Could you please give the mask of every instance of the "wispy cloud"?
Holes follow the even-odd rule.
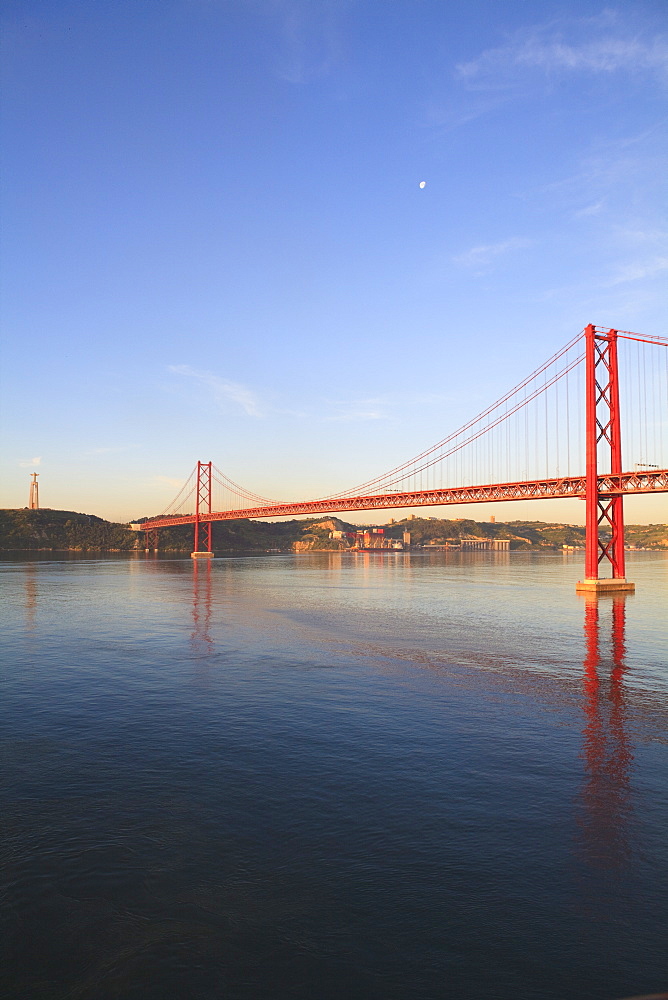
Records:
[[[164,476],[157,475],[151,478],[151,483],[159,486],[163,486],[172,489],[180,490],[184,485],[185,480]]]
[[[478,245],[453,258],[454,262],[461,266],[473,270],[476,274],[481,274],[489,270],[497,259],[512,252],[526,248],[532,245],[534,241],[524,238],[514,237],[507,240],[492,244]]]
[[[219,405],[226,405],[231,402],[238,405],[247,415],[257,417],[261,416],[261,409],[256,395],[247,386],[224,379],[209,372],[196,370],[187,365],[168,365],[168,370],[174,374],[193,379],[205,386]]]
[[[18,464],[22,468],[28,468],[35,467],[40,465],[42,460],[41,456],[30,459],[24,459],[20,460]]]
[[[631,243],[638,246],[645,246],[650,245],[655,247],[663,247],[668,249],[668,231],[655,228],[635,228],[626,227],[617,231],[617,240],[626,244]]]
[[[370,398],[356,401],[340,401],[335,403],[336,413],[324,418],[329,421],[351,422],[360,421],[371,421],[389,419],[386,410],[386,401],[380,398]]]
[[[622,246],[635,238],[633,230],[650,235],[663,215],[663,180],[668,169],[665,153],[657,139],[659,131],[657,127],[633,135],[604,140],[596,138],[580,159],[574,172],[522,192],[521,198],[542,211],[546,204],[557,210],[562,220],[577,220],[584,224],[596,224],[598,239],[602,237],[604,225],[611,227],[606,244],[612,239]],[[625,231],[620,236],[619,230],[623,225]]]
[[[584,73],[607,74],[624,71],[633,73],[648,72],[668,79],[668,38],[664,36],[643,39],[610,32],[588,40],[569,41],[564,38],[565,31],[553,25],[520,30],[511,37],[506,45],[483,51],[477,58],[457,65],[455,72],[458,79],[475,87],[510,86],[517,75],[530,71],[538,71],[544,74],[567,73]],[[583,20],[570,25],[572,32],[591,31],[592,21]],[[600,26],[594,21],[593,26],[600,31]]]
[[[606,9],[599,16],[555,19],[548,23],[524,27],[507,36],[505,44],[484,50],[472,59],[458,63],[453,70],[454,81],[459,84],[459,93],[433,100],[424,112],[424,125],[442,130],[455,129],[494,111],[515,99],[543,92],[569,80],[624,74],[638,78],[642,76],[653,83],[668,84],[668,34],[639,33],[620,13]]]
[[[85,458],[114,453],[121,453],[131,449],[139,447],[138,445],[122,445],[120,446],[107,446],[91,448],[83,452],[83,457]]]
[[[602,286],[607,288],[634,282],[650,281],[668,271],[668,232],[654,225],[642,226],[637,219],[633,225],[618,226],[611,230],[608,244],[614,257],[610,264],[609,276]]]
[[[302,84],[327,75],[340,60],[341,52],[341,15],[347,5],[343,0],[321,0],[317,5],[305,4],[299,0],[273,0],[272,6],[279,19],[280,36],[278,74],[281,79],[294,84]]]
[[[603,198],[581,209],[576,211],[573,215],[577,218],[581,218],[599,215],[602,211],[605,203]]]
[[[620,265],[607,284],[613,286],[626,283],[655,277],[660,274],[668,270],[668,256],[656,256],[654,258],[631,262],[624,265]]]

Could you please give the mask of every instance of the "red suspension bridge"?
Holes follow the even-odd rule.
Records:
[[[623,499],[625,495],[668,492],[668,338],[652,337],[589,325],[539,368],[498,401],[438,443],[408,461],[348,491],[306,501],[282,501],[259,496],[236,484],[210,462],[199,462],[177,497],[160,516],[132,525],[137,530],[146,532],[146,548],[156,548],[159,529],[186,524],[194,524],[194,557],[212,556],[212,522],[241,518],[264,518],[349,511],[534,499],[582,498],[586,505],[585,574],[577,589],[593,592],[633,590],[625,575]],[[599,577],[601,563],[610,567],[609,578]],[[626,472],[622,460],[622,423],[625,437]]]

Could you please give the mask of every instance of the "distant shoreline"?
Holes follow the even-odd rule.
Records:
[[[476,521],[466,518],[453,519],[413,516],[372,527],[372,535],[379,534],[389,542],[404,542],[404,534],[409,538],[406,551],[475,551],[461,541],[489,543],[483,551],[493,551],[492,545],[504,539],[510,550],[559,551],[573,555],[584,548],[585,526],[541,521]],[[0,553],[98,553],[121,554],[145,551],[144,532],[131,531],[126,525],[107,521],[94,515],[68,511],[20,508],[0,510]],[[301,520],[268,521],[248,519],[213,522],[212,548],[217,554],[242,555],[325,552],[355,552],[356,534],[361,526],[331,516]],[[626,545],[630,551],[668,551],[668,524],[635,525],[627,524]],[[158,551],[166,553],[191,553],[193,544],[192,525],[160,529]],[[403,551],[388,544],[387,551]]]

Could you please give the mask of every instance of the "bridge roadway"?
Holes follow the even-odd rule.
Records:
[[[134,530],[152,530],[166,527],[204,522],[249,518],[263,518],[348,511],[459,504],[500,501],[570,498],[584,498],[586,491],[586,476],[549,478],[533,481],[347,497],[270,505],[243,509],[157,517],[132,525]],[[627,473],[598,475],[599,494],[603,497],[668,492],[668,469]]]

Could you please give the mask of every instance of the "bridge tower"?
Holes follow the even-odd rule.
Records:
[[[37,478],[39,474],[35,473],[32,473],[32,482],[30,483],[29,504],[29,509],[39,509],[39,499]]]
[[[194,527],[194,550],[191,554],[191,558],[214,558],[214,553],[212,549],[212,521],[206,519],[206,515],[212,512],[212,462],[206,463],[197,461],[196,512]]]
[[[635,585],[625,579],[623,499],[621,495],[602,493],[599,488],[598,471],[599,454],[609,468],[601,471],[617,474],[622,474],[621,430],[617,343],[617,330],[603,330],[590,324],[585,329],[586,441],[586,498],[585,578],[576,585],[576,591],[591,593],[605,593],[635,590]],[[599,566],[604,560],[611,564],[611,578],[599,578]],[[601,526],[611,531],[609,539],[602,539],[600,535]]]

